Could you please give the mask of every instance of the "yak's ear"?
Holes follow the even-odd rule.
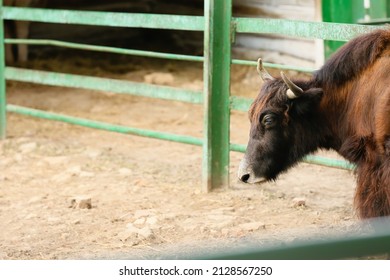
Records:
[[[293,100],[293,107],[297,114],[299,115],[306,114],[311,111],[316,110],[316,108],[320,102],[323,94],[323,92],[322,88],[311,88],[309,89],[304,91],[302,95],[300,97]]]

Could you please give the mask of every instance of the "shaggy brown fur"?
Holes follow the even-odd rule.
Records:
[[[355,204],[361,217],[365,218],[390,215],[390,153],[389,149],[390,139],[390,29],[375,31],[352,40],[342,48],[315,74],[313,82],[323,88],[324,92],[320,107],[325,116],[337,143],[334,148],[343,156],[357,165],[357,186],[355,198]]]

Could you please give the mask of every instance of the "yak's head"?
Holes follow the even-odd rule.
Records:
[[[318,136],[317,108],[322,96],[322,89],[310,86],[309,82],[298,82],[294,83],[281,71],[281,78],[274,78],[263,68],[261,59],[259,59],[257,69],[264,83],[259,94],[251,106],[249,113],[249,118],[251,123],[250,136],[245,155],[240,164],[238,174],[239,179],[246,183],[259,183],[263,181],[275,180],[280,173],[286,170],[300,160],[306,154],[314,151],[318,146],[317,140]]]

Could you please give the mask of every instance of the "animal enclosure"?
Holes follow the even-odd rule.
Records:
[[[205,31],[205,57],[198,57],[140,51],[45,40],[34,40],[6,39],[5,44],[47,44],[98,51],[107,51],[124,54],[204,62],[204,83],[203,90],[181,89],[104,78],[88,77],[80,75],[23,69],[2,65],[2,88],[0,100],[1,137],[5,137],[6,125],[11,126],[12,122],[6,124],[6,111],[19,114],[49,119],[105,130],[137,135],[202,146],[203,150],[203,190],[229,185],[229,150],[244,152],[245,146],[229,142],[230,110],[246,111],[250,102],[249,99],[229,95],[231,58],[230,51],[235,32],[252,33],[274,33],[311,38],[340,40],[344,41],[374,28],[367,26],[361,26],[337,24],[301,22],[282,20],[270,20],[246,18],[231,18],[231,1],[206,1],[205,17],[143,14],[128,14],[72,11],[3,7],[3,20],[24,20],[68,24],[86,24],[113,25],[127,27],[182,29],[189,31]],[[136,95],[190,103],[203,104],[204,120],[203,133],[202,137],[197,137],[119,125],[56,113],[9,104],[5,102],[5,80],[25,82],[55,86],[70,87],[107,92]],[[306,158],[308,162],[324,164],[329,163],[335,167],[351,168],[345,161],[325,159],[317,156]],[[254,66],[257,62],[232,60],[236,64]],[[292,66],[266,64],[264,66],[300,70]],[[221,36],[217,36],[216,30],[222,30]]]

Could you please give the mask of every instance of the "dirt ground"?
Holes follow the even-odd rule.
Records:
[[[0,222],[0,259],[63,259],[158,258],[165,254],[178,255],[184,251],[189,255],[209,252],[220,245],[231,248],[243,241],[254,240],[260,242],[287,241],[316,233],[325,236],[334,228],[351,228],[356,220],[352,204],[355,185],[353,172],[302,163],[282,176],[275,182],[258,185],[245,185],[238,182],[235,174],[242,154],[231,152],[231,183],[229,188],[206,193],[201,192],[202,151],[200,147],[96,130],[8,113],[8,138],[0,143]],[[8,103],[125,125],[202,137],[202,107],[198,105],[93,91],[8,82]],[[143,81],[193,89],[202,89],[202,66],[195,63],[150,61],[146,63],[139,59],[125,65],[118,71],[111,71],[110,64],[91,64],[80,57],[63,63],[60,70],[77,72],[88,69],[90,75],[101,75],[137,81]],[[233,70],[232,93],[252,97],[256,95],[259,81],[254,68],[235,66]],[[232,142],[246,144],[249,124],[246,113],[233,112],[231,123]],[[51,61],[39,61],[34,62],[37,68],[51,70]]]

